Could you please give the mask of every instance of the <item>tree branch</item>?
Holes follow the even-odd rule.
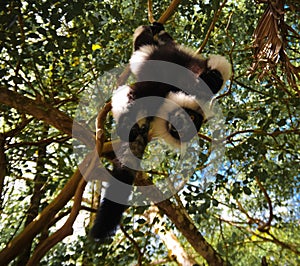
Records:
[[[30,259],[26,265],[27,266],[33,266],[37,265],[40,260],[46,253],[48,251],[55,245],[59,242],[63,240],[66,236],[71,235],[72,235],[73,231],[73,224],[76,219],[79,212],[81,208],[81,203],[82,197],[85,187],[87,183],[84,179],[81,179],[76,191],[74,198],[74,203],[70,214],[67,220],[63,226],[39,245],[38,245]]]
[[[32,256],[28,262],[27,266],[32,266],[36,265],[45,254],[49,250],[56,244],[62,240],[67,236],[72,234],[73,230],[72,226],[81,208],[82,196],[87,182],[85,179],[81,179],[74,196],[74,203],[70,214],[67,220],[63,226],[38,246],[35,250]],[[97,130],[96,135],[96,146],[92,154],[91,161],[88,168],[83,174],[87,179],[95,167],[97,159],[98,159],[102,152],[103,144],[105,136],[104,131],[104,124],[107,114],[111,108],[111,103],[109,102],[99,111],[96,122],[96,126]]]
[[[89,147],[94,147],[94,137],[92,133],[86,128],[74,121],[69,117],[61,111],[53,107],[53,106],[38,99],[33,100],[18,93],[10,90],[3,86],[0,86],[0,103],[1,103],[14,108],[21,113],[29,114],[38,119],[43,121],[48,124],[51,125],[69,136],[77,138],[84,143]]]
[[[164,221],[159,213],[159,209],[155,206],[151,206],[148,211],[144,214],[147,219],[149,224],[152,224],[154,230],[158,235],[161,239],[167,248],[169,257],[179,263],[179,265],[190,266],[195,265],[196,261],[192,258],[190,254],[187,253],[176,236],[172,231],[172,230],[165,228]],[[159,220],[158,222],[154,222],[157,217]]]
[[[223,218],[219,217],[220,220],[233,226],[240,230],[240,231],[244,233],[246,232],[251,234],[261,239],[265,242],[270,242],[280,246],[285,249],[287,249],[293,252],[299,256],[300,254],[300,252],[295,244],[285,243],[278,239],[273,235],[269,232],[266,233],[272,238],[266,237],[265,238],[265,233],[261,234],[253,231],[251,228],[243,227],[234,222],[227,220]]]
[[[201,45],[197,51],[196,52],[197,54],[201,54],[210,37],[210,35],[214,28],[216,23],[218,20],[221,14],[222,10],[224,7],[227,1],[228,0],[224,0],[220,7],[219,8],[214,14],[214,15],[213,19],[211,23],[204,39]]]
[[[138,244],[127,232],[121,224],[120,227],[120,228],[123,233],[128,240],[132,243],[138,254],[138,259],[137,266],[142,266],[143,251],[142,253],[141,249]]]
[[[2,194],[4,186],[4,182],[7,170],[7,162],[5,152],[5,144],[6,140],[4,134],[0,133],[0,209],[2,209],[3,199],[4,198]]]
[[[259,129],[249,129],[247,130],[243,130],[235,132],[228,136],[226,138],[227,141],[230,142],[234,136],[241,134],[252,133],[258,135],[263,135],[267,136],[276,137],[283,134],[295,134],[300,135],[300,130],[298,129],[293,129],[282,131],[276,131],[269,133],[263,130]]]
[[[29,240],[33,238],[45,228],[49,223],[58,211],[60,211],[71,199],[75,193],[78,184],[82,177],[82,176],[79,170],[77,170],[61,191],[59,195],[46,207],[44,209],[29,225],[25,227],[23,231],[11,241],[7,245],[0,253],[0,260],[3,265],[7,264],[17,256],[23,249],[26,245]]]
[[[255,179],[260,189],[263,193],[266,200],[268,204],[269,212],[269,218],[267,222],[262,224],[258,227],[258,230],[262,232],[266,232],[269,231],[271,224],[271,223],[273,219],[273,209],[272,202],[266,190],[262,184],[257,176],[255,176]]]
[[[163,211],[187,240],[196,251],[207,261],[209,265],[214,266],[218,266],[225,265],[225,262],[222,258],[206,240],[195,226],[190,216],[181,208],[177,206],[169,200],[165,200],[160,202],[156,203],[159,209]],[[152,182],[148,179],[144,178],[142,174],[138,174],[135,181],[136,185],[143,186],[147,186],[151,185],[154,187]],[[155,191],[151,190],[151,195],[146,195],[151,199],[157,201],[164,198],[164,196],[158,188],[156,188]]]
[[[160,23],[164,24],[169,18],[173,13],[180,3],[180,0],[173,0],[170,4],[169,6],[161,16],[158,21]]]
[[[152,0],[149,0],[147,1],[148,5],[148,19],[150,23],[156,22],[155,21],[155,17],[154,19],[153,15]]]

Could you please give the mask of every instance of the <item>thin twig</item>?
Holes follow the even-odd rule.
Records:
[[[180,3],[180,0],[173,0],[170,4],[169,6],[161,16],[158,21],[160,23],[164,24],[169,18],[173,13]]]
[[[141,250],[138,244],[126,231],[122,225],[120,225],[120,228],[122,232],[123,232],[125,236],[133,245],[137,251],[138,255],[138,261],[137,265],[140,266],[142,265],[143,252]]]
[[[73,229],[72,227],[75,220],[80,210],[81,206],[81,201],[84,190],[87,182],[83,179],[81,179],[74,196],[74,203],[70,214],[67,220],[63,226],[39,245],[38,245],[30,259],[26,265],[27,266],[32,266],[37,265],[41,258],[55,245],[62,240],[67,236],[72,234],[73,233]]]
[[[197,51],[196,52],[197,54],[201,54],[210,37],[211,33],[213,30],[215,26],[215,25],[219,18],[222,11],[222,10],[227,2],[227,0],[224,0],[224,1],[219,8],[214,14],[214,17],[211,23],[204,39],[201,45]]]
[[[266,190],[262,184],[257,176],[255,176],[255,179],[260,189],[263,193],[266,200],[268,204],[269,212],[269,218],[267,222],[262,224],[262,225],[258,227],[258,230],[262,232],[266,232],[269,231],[271,224],[271,223],[273,219],[273,209],[272,202]]]

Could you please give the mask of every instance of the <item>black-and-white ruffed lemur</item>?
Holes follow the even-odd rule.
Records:
[[[222,88],[231,75],[231,64],[221,55],[211,55],[206,59],[191,50],[176,43],[168,33],[164,31],[164,27],[160,23],[155,23],[151,26],[141,26],[136,29],[133,38],[134,50],[130,60],[130,67],[137,80],[134,84],[121,86],[114,93],[112,99],[112,112],[117,124],[117,133],[122,141],[131,142],[135,140],[140,131],[140,120],[147,119],[151,122],[152,136],[163,138],[168,143],[177,147],[183,142],[187,142],[191,140],[209,116],[205,110],[205,103],[210,102],[213,96]],[[127,206],[109,199],[113,193],[121,193],[112,180],[106,191],[96,217],[95,222],[90,234],[94,239],[102,241],[114,235],[117,227]],[[114,166],[112,173],[116,180],[132,185],[134,180],[134,175],[126,167],[122,167],[122,162],[118,161]],[[125,200],[129,197],[131,190],[121,192]]]

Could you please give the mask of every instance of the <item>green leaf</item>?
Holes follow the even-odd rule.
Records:
[[[244,185],[243,190],[246,195],[251,195],[252,193],[250,188],[245,186]]]
[[[132,237],[144,237],[144,233],[139,231],[133,231],[132,235],[134,236]]]
[[[146,223],[146,220],[142,218],[141,218],[136,221],[138,224],[142,224]]]

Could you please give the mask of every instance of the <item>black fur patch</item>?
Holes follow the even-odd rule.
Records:
[[[212,70],[208,69],[208,70],[200,75],[200,76],[209,87],[213,93],[214,94],[216,94],[222,87],[224,81],[221,74],[218,70],[214,69]]]
[[[130,170],[122,165],[119,161],[115,160],[114,165],[114,170],[111,172],[115,179],[112,178],[108,188],[106,189],[104,198],[97,212],[96,218],[93,226],[90,232],[90,236],[96,241],[102,242],[106,242],[108,238],[114,235],[121,220],[123,212],[129,207],[125,204],[117,203],[107,198],[113,198],[113,195],[117,195],[126,204],[133,187],[129,186],[124,187],[119,185],[119,181],[120,181],[128,185],[132,185],[133,183],[134,177]]]

